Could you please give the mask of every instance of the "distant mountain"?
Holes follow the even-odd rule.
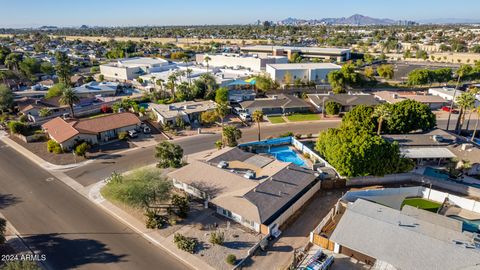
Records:
[[[402,21],[383,18],[384,19],[374,18],[358,14],[355,14],[349,17],[333,18],[327,18],[307,20],[302,19],[288,18],[277,22],[277,24],[282,25],[354,25],[358,26],[375,25],[398,25],[415,24],[415,22],[409,21]]]

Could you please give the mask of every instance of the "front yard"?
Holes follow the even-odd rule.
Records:
[[[284,123],[286,122],[284,118],[282,117],[284,116],[268,116],[268,120],[273,124],[277,124]]]
[[[297,113],[295,114],[294,114],[286,116],[287,119],[291,122],[312,121],[321,120],[320,114],[310,113]]]

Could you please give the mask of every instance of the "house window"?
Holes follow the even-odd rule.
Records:
[[[231,211],[224,209],[222,209],[222,213],[223,215],[228,217],[231,218],[232,218],[232,214]]]

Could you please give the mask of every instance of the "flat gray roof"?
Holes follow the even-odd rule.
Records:
[[[457,156],[451,152],[448,148],[444,147],[419,147],[417,148],[401,148],[401,154],[403,154],[406,158],[419,159],[428,159],[449,158],[454,158]]]
[[[452,226],[450,218],[439,215],[431,219],[428,214],[418,214],[418,211],[409,210],[405,212],[360,199],[353,204],[349,204],[345,213],[330,238],[334,242],[381,261],[386,262],[399,269],[405,270],[470,269],[477,269],[480,264],[480,250],[472,248],[473,234],[463,232],[454,228],[459,226]]]

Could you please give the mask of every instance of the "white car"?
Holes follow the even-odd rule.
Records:
[[[249,113],[243,112],[239,114],[240,119],[244,121],[248,122],[252,121],[251,115]]]
[[[138,137],[138,135],[137,131],[133,130],[129,130],[131,131],[128,131],[128,135],[130,138],[134,138]]]

